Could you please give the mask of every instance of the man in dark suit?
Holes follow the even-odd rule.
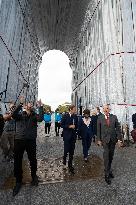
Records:
[[[100,108],[98,107],[96,107],[97,113],[97,114],[98,117],[103,114],[100,112]]]
[[[77,134],[78,120],[78,118],[76,114],[76,107],[73,105],[72,104],[69,108],[69,113],[65,114],[62,118],[61,122],[61,126],[63,129],[63,135],[64,145],[64,149],[63,164],[66,165],[67,154],[69,153],[69,157],[68,166],[70,172],[74,174],[74,169],[72,165],[73,158],[75,146]]]
[[[2,114],[0,114],[0,138],[1,136],[3,131],[4,125],[4,119]]]
[[[136,113],[132,115],[133,128],[136,129]]]
[[[97,124],[97,131],[98,145],[103,145],[104,151],[103,156],[104,160],[105,174],[105,181],[109,184],[111,184],[111,178],[114,178],[114,176],[111,170],[111,166],[114,154],[115,146],[118,141],[118,145],[120,146],[122,145],[122,141],[120,125],[119,123],[116,115],[110,114],[110,107],[107,105],[106,104],[103,108],[104,114],[103,114],[98,117]]]
[[[100,115],[102,115],[101,111],[100,113],[100,108],[99,107],[95,107],[97,108],[93,110],[92,113],[91,120],[92,118],[93,131],[93,135],[94,133],[93,138],[93,142],[95,142],[97,134],[97,120]]]

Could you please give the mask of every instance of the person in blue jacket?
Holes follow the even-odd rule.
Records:
[[[51,114],[49,110],[47,110],[47,111],[44,115],[45,128],[45,132],[46,136],[49,136],[50,132],[51,122]]]
[[[83,112],[83,116],[80,117],[78,124],[78,132],[79,136],[83,137],[82,138],[83,152],[85,162],[89,161],[88,160],[88,152],[90,148],[93,135],[93,126],[92,121],[90,115],[90,110],[86,109]]]
[[[55,115],[55,128],[56,136],[59,136],[59,132],[61,125],[61,119],[62,117],[60,113],[59,114],[59,110],[56,110]]]

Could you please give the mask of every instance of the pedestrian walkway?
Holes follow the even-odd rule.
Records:
[[[12,187],[14,186],[13,169],[13,164],[6,163],[2,162],[2,157],[0,160],[0,205],[9,205],[13,204],[22,205],[33,205],[37,204],[44,205],[61,205],[65,204],[74,205],[85,205],[90,204],[95,205],[106,205],[111,204],[115,205],[122,204],[122,205],[127,204],[132,205],[136,204],[136,177],[135,173],[136,163],[135,157],[136,153],[136,149],[132,146],[128,148],[116,149],[113,165],[114,173],[116,177],[112,182],[112,186],[108,186],[105,182],[103,178],[103,171],[102,148],[97,147],[93,144],[90,152],[89,163],[85,163],[83,160],[82,151],[82,145],[80,140],[77,140],[74,160],[75,174],[74,176],[70,174],[67,169],[65,171],[62,164],[63,148],[63,140],[61,136],[57,137],[55,136],[54,125],[51,129],[51,133],[50,137],[45,137],[44,128],[44,123],[40,123],[38,129],[37,148],[38,170],[38,174],[40,182],[38,187],[31,187],[30,184],[31,177],[26,154],[23,161],[24,177],[24,185],[21,190],[19,194],[14,198],[12,196]]]

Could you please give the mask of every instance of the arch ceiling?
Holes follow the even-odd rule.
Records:
[[[84,19],[88,4],[89,4],[90,0],[37,0],[29,0],[30,10],[31,8],[31,13],[35,28],[37,35],[40,48],[42,54],[48,50],[53,49],[57,49],[65,52],[69,57],[71,61],[74,56],[74,52],[78,44],[79,32],[80,34],[81,29]]]

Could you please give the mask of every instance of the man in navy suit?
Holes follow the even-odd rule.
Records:
[[[69,108],[69,113],[66,114],[62,117],[61,126],[63,129],[63,135],[64,145],[64,149],[63,164],[66,165],[67,154],[69,153],[69,157],[68,166],[70,172],[74,174],[74,169],[72,165],[73,158],[75,146],[77,134],[78,120],[78,118],[76,114],[76,107],[73,105],[72,104]]]
[[[133,128],[136,129],[136,113],[132,115]]]

